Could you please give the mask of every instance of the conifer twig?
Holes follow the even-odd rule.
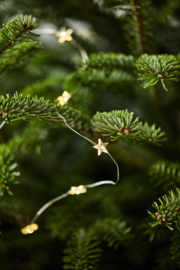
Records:
[[[137,31],[138,36],[139,50],[140,54],[146,53],[146,51],[144,41],[144,33],[142,23],[142,18],[141,13],[139,0],[131,0],[132,8],[132,14],[133,18]]]

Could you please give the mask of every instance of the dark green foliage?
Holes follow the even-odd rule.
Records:
[[[9,149],[11,149],[12,152],[19,151],[24,153],[28,153],[34,148],[38,154],[41,148],[40,147],[40,146],[46,138],[47,140],[48,134],[48,130],[46,129],[47,123],[38,123],[38,127],[36,121],[35,121],[28,123],[28,124],[24,130],[22,131],[17,132],[15,137],[10,140],[7,145]],[[31,134],[31,136],[28,135]]]
[[[180,62],[178,61],[177,60],[175,56],[171,55],[152,55],[142,54],[137,61],[136,67],[138,71],[139,79],[140,80],[145,80],[144,84],[143,82],[143,87],[146,88],[150,86],[150,85],[154,85],[160,81],[163,87],[166,91],[168,91],[165,85],[164,80],[167,80],[178,81],[180,76]]]
[[[17,46],[19,47],[13,49],[8,52],[6,50],[6,57],[0,59],[0,73],[1,73],[8,68],[12,68],[13,65],[16,64],[15,66],[20,62],[18,61],[24,58],[24,57],[32,52],[38,48],[37,42],[24,42]]]
[[[163,184],[164,188],[168,188],[176,186],[180,181],[180,163],[176,162],[160,161],[151,166],[149,173],[150,177],[150,181],[154,184],[155,188]]]
[[[14,158],[11,153],[10,149],[4,145],[0,145],[0,169],[1,167],[0,174],[0,196],[3,196],[5,191],[10,195],[12,195],[12,193],[9,188],[9,185],[14,184],[16,184],[19,183],[14,181],[15,177],[20,175],[21,174],[17,171],[15,171],[16,168],[18,164],[15,161],[14,163]]]
[[[129,55],[118,54],[110,53],[104,53],[102,52],[98,54],[93,54],[89,56],[83,65],[83,67],[85,70],[92,69],[103,70],[107,71],[106,70],[110,71],[116,69],[126,71],[133,71],[135,67],[135,61],[133,56]]]
[[[122,221],[118,219],[108,219],[103,220],[96,223],[87,231],[81,229],[72,235],[70,239],[67,242],[67,247],[65,250],[66,255],[63,260],[65,262],[64,269],[78,269],[82,270],[87,269],[98,269],[97,264],[99,261],[102,250],[100,249],[100,245],[102,241],[107,242],[110,247],[117,249],[120,244],[126,246],[129,238],[130,240],[132,236],[130,234],[131,228],[126,227],[126,222]]]
[[[115,248],[113,249],[117,249],[120,244],[124,244],[125,246],[127,243],[127,239],[128,239],[132,236],[129,234],[132,228],[127,228],[126,226],[126,222],[122,221],[121,221],[118,219],[113,219],[115,220],[110,219],[106,219],[96,223],[94,227],[96,232],[99,234],[100,239],[101,239],[107,242],[109,246]]]
[[[93,269],[106,270],[151,269],[170,270],[177,269],[179,261],[179,231],[175,225],[179,226],[180,193],[174,189],[179,185],[180,142],[179,130],[179,104],[180,100],[179,83],[174,83],[179,80],[180,52],[179,24],[180,4],[178,0],[167,1],[129,0],[115,1],[111,0],[97,1],[92,0],[30,1],[2,0],[0,4],[0,18],[5,24],[0,32],[0,57],[1,87],[0,108],[1,123],[0,136],[0,163],[4,192],[9,185],[15,196],[9,196],[5,193],[1,198],[0,217],[1,234],[0,249],[0,268],[10,270],[32,269],[30,270],[63,269]],[[60,116],[64,116],[71,126],[95,142],[104,134],[107,140],[117,140],[108,144],[108,149],[119,166],[120,172],[120,180],[116,186],[105,185],[90,189],[86,194],[69,197],[55,204],[42,214],[37,221],[40,230],[31,235],[21,235],[20,229],[28,224],[40,207],[50,200],[66,192],[72,186],[116,179],[115,167],[107,155],[97,156],[91,145],[65,126]],[[72,37],[87,52],[88,58],[83,63],[77,47],[73,47],[73,42],[60,44],[54,34],[63,26],[74,29]],[[57,105],[57,99],[66,90],[72,95],[66,106],[61,107]],[[8,181],[17,175],[15,166],[18,162],[21,174],[18,178],[20,185],[11,185]],[[169,194],[153,205],[156,210],[148,215],[147,210],[150,204],[165,193]],[[38,26],[32,16],[21,16],[8,23],[20,12],[33,15],[42,26],[34,31]],[[170,90],[167,94],[162,89],[161,84]],[[145,92],[141,86],[141,79],[147,88]],[[32,57],[27,61],[23,60],[28,55]],[[63,263],[63,251],[66,245],[66,249]],[[10,159],[15,155],[15,161]],[[22,59],[25,65],[21,65]]]
[[[45,94],[46,91],[46,94],[49,94],[49,92],[52,92],[53,87],[56,87],[61,86],[61,85],[64,80],[65,72],[61,71],[55,72],[54,72],[51,74],[46,78],[42,80],[35,83],[36,84],[28,85],[22,92],[23,96],[28,95],[32,96]]]
[[[162,145],[158,142],[162,142],[167,140],[167,138],[165,136],[165,132],[160,130],[162,129],[160,127],[156,129],[156,125],[154,123],[151,127],[146,121],[142,126],[141,132],[135,137],[135,140],[141,144],[145,143],[148,144]]]
[[[137,118],[133,121],[132,122],[133,114],[134,113],[129,113],[128,110],[123,111],[119,111],[117,110],[107,113],[105,112],[101,113],[97,112],[97,113],[93,118],[93,125],[96,129],[98,131],[102,132],[103,137],[104,136],[112,136],[110,137],[114,139],[112,140],[117,140],[119,137],[124,136],[133,137],[140,132],[142,123],[140,121],[139,123],[139,118]]]
[[[156,129],[156,125],[149,126],[147,123],[143,124],[139,122],[139,118],[137,118],[133,121],[132,122],[133,114],[134,113],[130,113],[126,110],[124,111],[114,111],[107,113],[106,112],[102,113],[97,112],[97,113],[93,118],[93,125],[97,131],[101,132],[103,136],[110,136],[115,140],[120,139],[118,138],[131,142],[141,144],[150,144],[161,145],[158,143],[166,140],[165,136],[165,132],[162,132],[160,127]]]
[[[13,20],[7,23],[7,25],[3,25],[3,27],[0,31],[0,53],[1,57],[0,62],[0,73],[7,69],[7,68],[12,66],[13,64],[17,64],[19,60],[34,50],[38,49],[37,42],[38,41],[34,41],[36,36],[36,35],[31,32],[31,30],[35,29],[39,26],[36,22],[35,18],[31,16],[24,16],[22,15],[17,17]]]
[[[126,13],[124,17],[124,23],[123,28],[125,32],[125,36],[128,42],[129,47],[133,55],[139,55],[143,53],[150,52],[152,47],[152,40],[151,42],[152,36],[152,18],[154,11],[151,5],[151,1],[147,0],[130,0],[128,1],[122,1],[122,5],[119,5],[118,8],[126,11]],[[149,16],[149,11],[151,14],[151,16]]]
[[[153,205],[153,207],[158,211],[154,214],[149,211],[148,212],[156,221],[150,224],[152,227],[165,223],[166,226],[171,230],[173,230],[172,224],[174,223],[176,224],[178,229],[180,228],[179,225],[180,219],[179,221],[180,215],[180,191],[179,189],[175,189],[177,190],[177,195],[172,192],[174,191],[169,191],[170,195],[168,198],[167,195],[165,195],[161,198],[163,199],[159,199],[160,203],[160,205],[158,205],[155,201]]]
[[[104,71],[100,71],[95,69],[91,70],[92,69],[84,71],[82,68],[77,71],[69,74],[66,78],[63,85],[64,85],[64,89],[68,89],[72,92],[80,92],[80,89],[85,95],[88,91],[89,86],[91,88],[91,92],[98,92],[103,91],[108,87],[114,89],[118,92],[121,88],[122,93],[132,94],[131,93],[131,91],[128,91],[128,87],[131,86],[135,79],[135,77],[132,73],[126,72],[119,70],[110,71],[110,74],[107,75]],[[126,86],[125,88],[124,90],[124,86]]]
[[[67,248],[63,251],[67,254],[66,255],[63,259],[64,263],[65,263],[63,268],[66,269],[76,269],[83,270],[94,269],[98,269],[98,265],[97,264],[99,260],[101,249],[98,247],[100,243],[95,235],[90,231],[91,232],[87,232],[83,229],[80,229],[80,230],[73,234],[69,240],[67,242]]]
[[[8,94],[6,98],[3,96],[0,97],[0,112],[2,119],[6,119],[6,121],[11,120],[16,120],[20,119],[25,120],[29,120],[33,119],[42,120],[57,121],[62,122],[62,120],[58,114],[62,114],[70,125],[78,129],[88,129],[89,119],[85,116],[83,117],[81,112],[71,109],[73,108],[61,107],[61,108],[57,105],[49,102],[48,100],[44,100],[44,98],[39,98],[36,96],[34,97],[19,95],[16,93],[11,99]]]

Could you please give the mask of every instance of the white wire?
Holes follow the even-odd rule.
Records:
[[[81,44],[78,44],[73,38],[70,42],[79,52],[81,55],[83,63],[85,62],[85,61],[88,57],[87,53],[86,52],[80,45]]]
[[[43,212],[49,207],[56,202],[70,195],[70,193],[69,191],[51,200],[41,207],[36,214],[33,219],[32,219],[30,224],[34,223]],[[115,160],[114,159],[108,151],[107,152],[107,153],[113,161],[115,164],[117,168],[117,178],[116,182],[110,180],[106,180],[100,181],[92,184],[86,185],[82,185],[87,188],[92,188],[98,186],[107,184],[116,185],[119,180],[119,167]],[[82,137],[87,140],[94,145],[96,145],[96,143],[92,141],[88,138],[84,136],[75,130],[68,124],[66,120],[62,115],[58,113],[58,116],[63,120],[65,125],[71,130],[78,135]]]

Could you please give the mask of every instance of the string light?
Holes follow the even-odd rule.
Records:
[[[66,41],[72,41],[72,39],[71,35],[73,32],[73,30],[72,29],[68,29],[66,30],[60,31],[55,33],[55,36],[60,38],[59,39],[58,41],[61,43],[64,43]]]
[[[76,195],[74,194],[78,195],[82,193],[86,193],[87,189],[85,186],[81,185],[77,187],[73,186],[71,187],[70,192],[69,190],[70,195]]]
[[[107,153],[109,152],[107,151],[106,146],[109,144],[107,143],[102,143],[101,139],[98,139],[98,144],[94,146],[92,146],[98,150],[98,156],[100,156],[102,152]]]
[[[48,202],[39,209],[30,223],[31,224],[21,229],[22,234],[30,234],[37,230],[39,226],[35,223],[34,223],[43,212],[49,207],[56,202],[70,195],[78,195],[86,192],[88,188],[91,188],[107,184],[116,185],[119,180],[119,167],[117,163],[113,158],[106,148],[106,147],[108,143],[103,143],[101,139],[98,139],[98,144],[97,144],[88,138],[84,136],[75,130],[68,124],[66,120],[62,115],[58,113],[58,116],[63,120],[65,125],[71,130],[78,135],[89,141],[93,146],[94,148],[98,150],[98,156],[100,156],[102,152],[103,152],[109,155],[112,160],[115,164],[117,169],[117,178],[116,182],[115,182],[111,180],[105,180],[97,182],[92,184],[86,185],[81,185],[77,187],[73,186],[71,188],[69,191],[55,198]]]
[[[70,94],[66,91],[64,91],[62,95],[63,96],[60,96],[57,98],[58,104],[59,107],[61,105],[62,106],[66,104],[67,104],[68,100],[71,98],[71,94]]]
[[[86,52],[79,43],[78,43],[73,39],[71,35],[73,32],[73,30],[71,29],[67,29],[67,31],[65,27],[62,27],[60,31],[55,33],[55,36],[60,38],[59,39],[58,41],[61,43],[64,43],[66,41],[71,41],[70,44],[76,48],[80,54],[82,58],[82,61],[85,62],[85,61],[88,57],[87,53]]]
[[[30,234],[31,234],[35,231],[38,230],[38,225],[35,223],[31,223],[33,224],[28,225],[25,227],[21,229],[21,233],[25,235]]]

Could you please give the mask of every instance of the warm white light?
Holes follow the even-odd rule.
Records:
[[[38,225],[35,223],[28,225],[25,227],[21,229],[21,233],[25,235],[30,234],[31,234],[38,229]]]
[[[66,91],[64,91],[62,95],[63,96],[61,96],[57,98],[58,103],[58,107],[60,104],[62,106],[67,103],[70,98],[71,98],[71,94],[70,94]]]
[[[81,185],[77,187],[73,186],[71,188],[69,191],[69,193],[72,195],[76,195],[74,194],[78,195],[82,193],[84,193],[88,190],[87,189],[85,186]]]
[[[64,30],[63,32],[60,32],[60,35],[63,37],[67,36],[67,34]]]
[[[72,39],[71,35],[73,32],[73,30],[71,29],[67,29],[66,31],[62,30],[64,31],[57,32],[56,31],[55,36],[59,37],[59,40],[57,40],[61,43],[64,43],[66,41],[71,41]]]
[[[102,139],[98,139],[98,144],[94,146],[92,146],[98,150],[98,156],[100,156],[102,152],[107,153],[109,152],[107,151],[106,147],[108,144],[109,143],[104,143],[100,140]]]

